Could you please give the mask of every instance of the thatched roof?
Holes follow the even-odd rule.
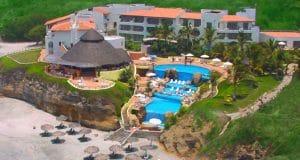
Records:
[[[117,49],[113,47],[110,43],[105,40],[103,36],[96,31],[94,30],[89,30],[81,37],[79,42],[74,45],[69,51],[62,56],[62,60],[68,62],[68,64],[73,66],[82,68],[99,67],[107,68],[117,66],[121,66],[129,64],[131,60],[129,56],[125,50],[121,49]]]

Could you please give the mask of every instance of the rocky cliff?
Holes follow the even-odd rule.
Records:
[[[63,86],[59,84],[55,83],[51,83],[41,79],[39,77],[25,74],[23,69],[19,69],[5,73],[0,73],[0,93],[3,95],[8,97],[20,99],[35,105],[36,107],[54,115],[58,115],[62,114],[68,117],[70,121],[76,121],[82,124],[82,125],[103,130],[114,130],[119,128],[115,111],[115,107],[112,103],[105,99],[100,96],[98,96],[92,99],[89,99],[82,95],[76,92],[72,92],[68,90]]]

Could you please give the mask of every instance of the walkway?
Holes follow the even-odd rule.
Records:
[[[233,113],[225,114],[231,118],[231,121],[244,117],[248,116],[250,114],[255,112],[265,105],[267,103],[276,98],[276,97],[285,87],[289,85],[292,80],[293,76],[292,76],[295,71],[295,68],[297,68],[297,64],[289,64],[288,68],[287,75],[285,75],[282,81],[277,87],[270,91],[263,94],[259,99],[249,106],[240,110],[240,111]],[[219,134],[222,135],[225,131],[229,123],[229,121],[224,127],[221,133]]]

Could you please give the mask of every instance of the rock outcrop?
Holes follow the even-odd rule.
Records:
[[[165,147],[167,151],[175,153],[181,156],[192,157],[194,157],[202,146],[206,143],[205,140],[205,136],[211,132],[211,131],[214,127],[214,123],[212,121],[208,122],[203,122],[201,127],[200,127],[196,124],[194,119],[195,119],[193,114],[188,114],[190,115],[186,115],[180,119],[177,123],[168,130],[163,132],[160,137],[160,141]],[[225,121],[229,121],[229,118],[225,116],[226,115],[220,113],[218,115],[220,119],[222,125],[226,123]]]
[[[84,96],[76,92],[72,92],[67,89],[62,85],[57,83],[52,83],[42,79],[36,76],[30,75],[25,74],[23,69],[19,69],[4,73],[0,73],[0,93],[4,96],[20,99],[30,103],[34,105],[38,108],[52,114],[57,115],[63,114],[63,115],[67,116],[70,121],[75,121],[85,126],[95,128],[102,130],[114,130],[119,128],[119,124],[116,119],[115,107],[112,103],[105,99],[100,96],[97,96],[91,99]]]

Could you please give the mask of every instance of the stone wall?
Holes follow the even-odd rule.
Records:
[[[52,114],[57,115],[63,114],[63,115],[67,116],[70,121],[75,121],[85,126],[95,128],[102,130],[115,130],[119,128],[119,124],[116,119],[115,107],[112,103],[105,99],[100,96],[98,96],[92,99],[89,99],[82,95],[76,92],[72,92],[68,90],[63,86],[59,84],[55,83],[51,83],[41,79],[38,77],[25,74],[23,69],[16,70],[4,73],[0,73],[0,93],[4,96],[20,99],[25,101],[34,105],[38,108]]]

